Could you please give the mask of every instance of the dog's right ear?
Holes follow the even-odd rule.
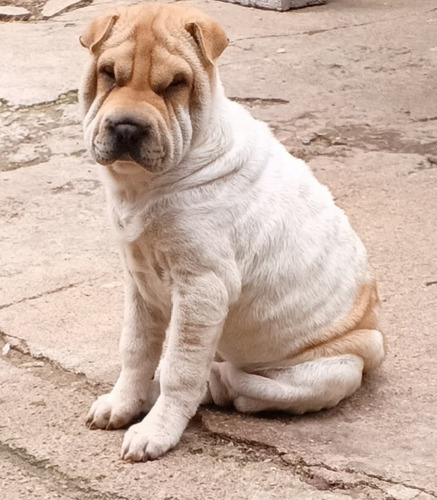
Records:
[[[120,16],[115,14],[109,16],[98,18],[94,20],[83,35],[79,39],[82,46],[89,49],[92,54],[94,54],[105,40],[107,40],[110,35],[115,24],[119,17]]]
[[[225,33],[219,24],[204,16],[198,20],[191,21],[184,27],[194,39],[208,62],[213,65],[218,58],[230,42]]]

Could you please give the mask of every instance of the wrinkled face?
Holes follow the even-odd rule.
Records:
[[[214,85],[214,62],[227,45],[227,39],[219,26],[197,10],[175,5],[155,5],[130,7],[94,21],[81,39],[81,43],[91,51],[91,60],[83,79],[80,95],[84,116],[85,141],[97,162],[104,165],[116,165],[135,164],[152,172],[162,172],[178,164],[189,149],[192,142],[208,119]]]

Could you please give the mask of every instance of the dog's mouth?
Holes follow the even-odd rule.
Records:
[[[93,155],[96,161],[103,165],[110,165],[116,162],[120,163],[134,163],[147,170],[153,172],[159,170],[165,158],[165,153],[164,149],[152,132],[150,126],[131,120],[123,120],[115,121],[107,119],[101,131],[94,137],[92,149]]]
[[[120,166],[132,166],[133,164],[151,172],[156,172],[160,170],[165,158],[164,154],[160,152],[147,151],[144,153],[137,151],[129,151],[121,153],[114,153],[108,149],[102,150],[98,147],[93,147],[93,155],[95,160],[100,164],[106,166],[116,164]]]

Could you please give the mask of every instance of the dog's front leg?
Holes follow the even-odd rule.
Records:
[[[126,270],[125,285],[125,302],[124,323],[120,340],[121,370],[118,380],[110,393],[100,396],[93,404],[87,416],[87,425],[91,428],[113,429],[123,427],[144,411],[148,411],[153,405],[156,395],[149,393],[152,391],[151,382],[160,358],[165,334],[165,321],[159,311],[153,311],[141,296],[136,284],[131,275]]]
[[[161,393],[155,405],[143,421],[131,427],[126,434],[122,448],[122,459],[140,461],[157,458],[177,444],[189,420],[195,413],[205,392],[213,358],[228,310],[228,293],[223,283],[214,273],[210,272],[175,285],[172,295],[172,315],[168,335],[168,341],[160,375]]]

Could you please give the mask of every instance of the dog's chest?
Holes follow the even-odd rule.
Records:
[[[171,305],[170,278],[163,262],[160,262],[158,254],[154,252],[153,245],[147,242],[147,233],[134,242],[127,242],[123,244],[124,250],[125,263],[128,271],[136,283],[141,295],[148,303],[152,304],[163,312],[168,311]]]
[[[156,215],[152,208],[148,207],[147,199],[141,199],[142,193],[133,190],[126,199],[120,200],[113,197],[109,198],[110,215],[120,243],[122,258],[126,269],[135,282],[143,299],[163,312],[169,310],[171,301],[170,284],[170,278],[167,265],[162,260],[158,238],[160,230]]]

